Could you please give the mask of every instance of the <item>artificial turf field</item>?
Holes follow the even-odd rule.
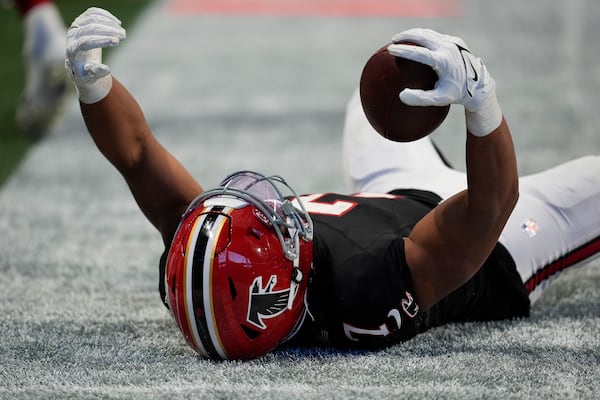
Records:
[[[85,131],[75,97],[50,135],[34,145],[0,190],[0,393],[1,399],[96,398],[380,399],[385,398],[598,398],[600,394],[600,262],[563,274],[535,305],[530,318],[523,320],[451,325],[432,330],[406,343],[375,353],[292,348],[249,362],[215,362],[200,359],[187,347],[160,301],[157,292],[157,262],[162,250],[160,238],[138,210],[121,178],[99,154]],[[232,170],[247,168],[284,175],[298,192],[348,191],[341,178],[340,145],[345,103],[355,88],[364,60],[396,32],[419,25],[462,36],[477,55],[482,56],[498,84],[498,96],[513,132],[521,173],[526,175],[579,156],[600,153],[598,98],[600,83],[599,2],[579,0],[570,2],[465,0],[445,2],[429,1],[430,9],[414,8],[414,2],[397,2],[406,8],[388,16],[371,15],[339,2],[321,1],[319,6],[299,8],[293,0],[263,1],[264,11],[244,9],[229,0],[209,10],[210,1],[155,1],[138,19],[127,39],[108,59],[114,73],[137,97],[156,136],[209,188]],[[434,137],[454,165],[463,165],[464,128],[459,110],[454,110]],[[369,2],[390,8],[391,2]]]

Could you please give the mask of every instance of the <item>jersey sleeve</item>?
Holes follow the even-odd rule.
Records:
[[[417,334],[420,311],[414,292],[411,273],[405,261],[404,241],[401,237],[392,241],[384,253],[379,257],[375,257],[371,263],[365,263],[364,268],[358,269],[358,275],[353,277],[347,276],[345,280],[343,298],[353,297],[352,301],[345,302],[342,308],[342,327],[345,340],[358,346],[375,347],[383,346],[412,338]]]
[[[405,260],[403,238],[397,238],[390,241],[385,251],[372,255],[364,253],[347,261],[347,265],[338,267],[331,271],[321,271],[316,287],[312,286],[309,298],[309,304],[314,305],[314,322],[310,329],[312,338],[322,345],[345,348],[380,348],[413,338],[421,329],[422,314],[414,294],[411,274]]]

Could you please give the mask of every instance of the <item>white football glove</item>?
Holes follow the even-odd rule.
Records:
[[[104,9],[93,7],[88,9],[74,20],[67,33],[65,66],[78,91],[80,102],[88,104],[93,104],[103,99],[109,92],[112,86],[112,78],[109,67],[102,63],[102,48],[117,46],[126,36],[126,31],[121,26],[121,21]]]
[[[433,90],[405,89],[400,93],[401,102],[413,106],[443,106],[451,104],[463,104],[467,113],[467,127],[469,131],[477,136],[487,135],[499,125],[502,119],[502,113],[496,99],[495,92],[495,82],[488,72],[481,59],[476,57],[472,54],[463,40],[457,37],[442,34],[429,29],[411,29],[393,36],[392,43],[388,48],[389,53],[395,56],[408,59],[431,66],[438,75],[438,80]],[[401,44],[404,42],[411,42],[420,46]]]

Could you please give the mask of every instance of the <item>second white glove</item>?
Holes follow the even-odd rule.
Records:
[[[126,36],[126,31],[121,26],[121,21],[104,9],[93,7],[87,10],[75,19],[67,32],[66,55],[65,65],[68,73],[75,85],[82,103],[93,104],[103,99],[109,92],[112,86],[112,78],[109,67],[102,63],[102,49],[108,47],[116,47]]]
[[[451,104],[461,104],[465,106],[468,130],[477,136],[484,136],[488,134],[499,125],[502,119],[502,113],[496,99],[495,91],[496,85],[494,80],[488,72],[482,60],[473,55],[463,40],[457,37],[442,34],[429,29],[411,29],[394,36],[388,50],[394,56],[405,58],[431,66],[438,75],[438,80],[433,90],[404,89],[400,94],[401,101],[412,106],[443,106]],[[413,43],[420,46],[411,45],[406,43]]]

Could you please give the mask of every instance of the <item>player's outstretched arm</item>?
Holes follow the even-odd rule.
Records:
[[[428,30],[410,30],[394,37],[394,43],[405,41],[420,43],[423,47],[395,44],[390,47],[390,52],[395,55],[409,58],[433,66],[440,78],[437,85],[432,91],[405,90],[401,95],[402,101],[412,105],[464,104],[468,132],[466,146],[468,189],[444,201],[417,224],[409,237],[405,239],[406,258],[412,273],[417,299],[422,308],[427,309],[462,285],[478,271],[496,244],[502,230],[516,203],[518,196],[518,180],[516,159],[509,127],[503,117],[495,95],[495,82],[489,75],[481,60],[472,56],[463,40]]]
[[[108,67],[101,62],[102,48],[116,45],[125,38],[125,31],[120,25],[120,21],[106,10],[91,7],[74,20],[68,31],[66,68],[78,91],[82,115],[91,136],[102,153],[119,171],[125,179],[140,208],[153,225],[160,231],[165,242],[170,241],[182,214],[191,200],[201,192],[202,188],[187,171],[154,137],[137,102],[121,83],[112,76]]]

